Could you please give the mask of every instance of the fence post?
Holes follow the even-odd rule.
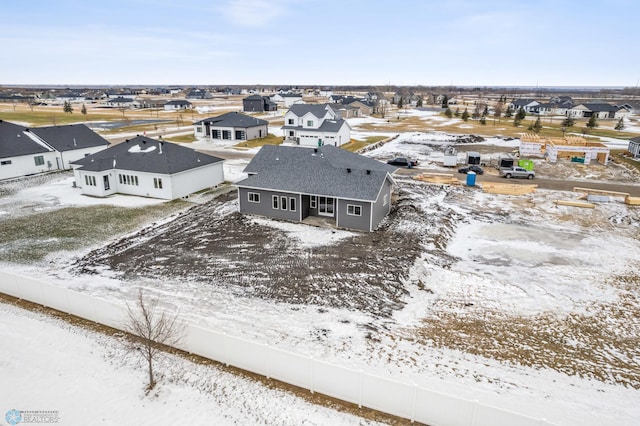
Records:
[[[223,331],[223,345],[224,363],[227,368],[229,365],[229,358],[228,337],[226,331]]]
[[[479,403],[479,401],[477,400],[473,400],[472,410],[471,415],[471,426],[475,426],[476,424],[476,418],[477,406]]]
[[[361,408],[362,408],[363,391],[363,377],[364,373],[362,369],[360,369],[359,372],[359,386],[358,403],[358,407]]]
[[[411,415],[410,420],[412,424],[415,420],[415,413],[416,409],[417,397],[418,385],[414,383],[413,387],[412,400]]]
[[[311,359],[310,366],[310,390],[313,395],[315,392],[315,359],[312,357],[309,358]]]
[[[270,379],[270,371],[269,364],[270,348],[268,344],[269,343],[264,343],[263,348],[264,346],[264,363],[265,375],[267,379]]]

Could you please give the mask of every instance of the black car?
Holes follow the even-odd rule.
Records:
[[[417,160],[413,160],[402,157],[397,157],[397,158],[390,160],[387,161],[387,164],[395,166],[406,167],[410,168],[418,165],[418,161]]]
[[[481,166],[475,165],[469,165],[458,169],[458,173],[462,173],[466,174],[470,171],[471,171],[479,175],[483,175],[484,171]]]

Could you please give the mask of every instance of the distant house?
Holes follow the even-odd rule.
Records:
[[[25,176],[55,170],[71,169],[70,162],[107,148],[108,142],[83,124],[34,128],[28,128],[0,120],[0,180]]]
[[[207,118],[194,123],[194,133],[197,138],[209,138],[215,140],[235,140],[242,141],[266,137],[268,134],[268,123],[267,121],[236,112],[231,112],[215,117]]]
[[[109,146],[109,142],[101,136],[83,124],[77,124],[73,125],[67,125],[32,128],[27,130],[46,144],[52,147],[56,153],[54,168],[59,169],[72,169],[70,163],[105,149]]]
[[[636,137],[629,140],[628,151],[636,158],[640,157],[640,137]]]
[[[350,133],[351,129],[347,122],[341,118],[340,113],[328,104],[295,104],[285,113],[283,129],[285,133],[285,141],[304,146],[316,146],[329,145],[340,146],[350,141]]]
[[[608,103],[581,103],[568,110],[568,114],[573,117],[580,118],[590,118],[592,115],[599,119],[616,119],[630,116],[630,111],[623,107],[619,107]]]
[[[310,217],[324,217],[337,227],[372,232],[391,209],[391,195],[394,182],[391,176],[395,168],[381,162],[329,145],[316,148],[264,145],[244,170],[250,177],[237,183],[240,213],[256,215],[296,222],[303,222]]]
[[[223,160],[219,158],[176,144],[138,136],[72,163],[76,185],[81,188],[83,194],[100,197],[105,197],[116,193],[170,200],[180,198],[204,189],[217,186],[224,181]]]
[[[374,114],[377,112],[377,105],[376,101],[372,101],[364,99],[357,99],[359,100],[352,101],[346,104],[350,107],[358,109],[359,113],[354,115],[356,117]]]
[[[282,99],[283,97],[284,106],[288,108],[292,105],[298,103],[303,102],[303,97],[301,94],[295,93],[286,93],[281,95]]]
[[[267,96],[261,96],[256,94],[247,97],[243,99],[243,112],[258,112],[277,111],[277,105]]]
[[[539,102],[533,99],[526,99],[516,99],[511,102],[508,106],[510,108],[514,111],[518,111],[521,107],[526,113],[538,113],[538,107],[540,104]]]
[[[0,180],[25,176],[44,172],[52,170],[53,166],[56,161],[56,152],[49,146],[43,142],[33,134],[30,133],[26,127],[0,120]]]
[[[170,111],[175,110],[183,110],[192,108],[192,103],[186,100],[173,100],[166,102],[164,105],[164,110]]]
[[[344,119],[359,117],[361,115],[360,110],[356,105],[355,107],[352,102],[351,104],[329,104],[333,110],[337,111],[340,117]]]
[[[194,90],[189,91],[186,96],[186,99],[212,99],[213,95],[207,90],[198,89],[194,89]]]
[[[133,98],[117,97],[116,98],[112,98],[110,99],[106,102],[107,106],[121,108],[135,108],[139,106],[139,103],[134,100]]]

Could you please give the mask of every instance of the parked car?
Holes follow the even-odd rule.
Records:
[[[528,170],[522,167],[515,166],[510,168],[503,168],[499,170],[499,175],[508,179],[513,178],[522,178],[533,179],[535,176],[535,172],[531,170]]]
[[[387,164],[395,166],[406,167],[410,168],[414,167],[418,165],[418,161],[402,157],[397,157],[397,158],[390,160],[387,161]]]
[[[458,169],[458,172],[461,173],[466,174],[470,171],[471,171],[481,176],[484,172],[483,168],[477,165],[468,165]]]

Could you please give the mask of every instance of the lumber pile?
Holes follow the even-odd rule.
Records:
[[[527,184],[514,184],[500,183],[486,182],[482,184],[482,190],[487,193],[505,195],[524,195],[529,194],[535,192],[537,185]]]
[[[455,178],[453,174],[443,173],[422,173],[415,176],[414,175],[414,179],[427,183],[433,184],[446,185],[460,185],[461,183],[460,179]]]
[[[594,208],[595,204],[580,201],[560,200],[556,200],[553,202],[557,205],[571,206],[575,207],[588,208]]]
[[[582,192],[587,194],[598,195],[602,195],[614,197],[629,197],[629,193],[612,191],[602,190],[590,188],[578,187],[574,187],[573,190],[575,192]]]
[[[640,205],[640,197],[632,197],[628,195],[625,198],[625,203],[629,205]]]

